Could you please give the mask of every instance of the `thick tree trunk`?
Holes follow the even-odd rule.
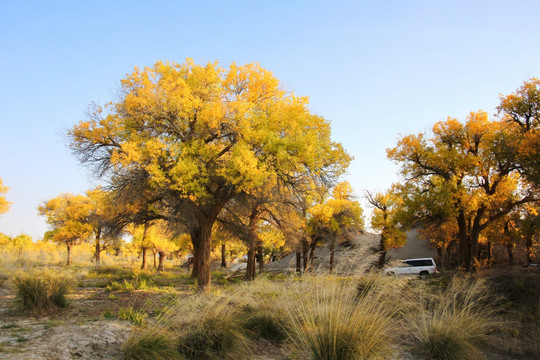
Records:
[[[480,220],[482,217],[485,210],[481,207],[476,213],[475,218],[473,219],[470,236],[470,249],[469,253],[470,261],[472,261],[479,258],[479,240],[481,229],[480,224]]]
[[[459,265],[463,267],[467,270],[470,270],[471,265],[470,252],[470,245],[469,238],[467,235],[468,231],[467,230],[467,223],[463,211],[460,212],[457,218],[458,228],[459,250],[459,254],[458,259]]]
[[[71,250],[72,246],[71,244],[66,244],[67,248],[67,255],[66,266],[69,266],[71,264],[72,260],[72,254]]]
[[[161,251],[159,252],[158,253],[158,261],[159,259],[157,270],[158,271],[160,272],[164,270],[164,264],[165,252]]]
[[[225,242],[222,242],[221,247],[221,268],[225,268],[227,267],[226,258],[226,246]]]
[[[301,273],[302,271],[302,256],[300,251],[296,251],[295,253],[296,257],[296,265],[295,267],[296,273]]]
[[[142,249],[142,259],[141,270],[143,270],[147,269],[147,249],[148,248],[144,247]]]
[[[192,276],[197,278],[198,288],[203,291],[209,291],[211,279],[210,269],[211,249],[211,230],[216,218],[208,219],[201,216],[191,230],[191,234],[193,246],[193,251],[194,259]]]
[[[95,262],[96,266],[99,266],[100,265],[100,261],[101,247],[101,228],[98,228],[97,231],[95,241],[95,252],[94,256],[95,258]]]

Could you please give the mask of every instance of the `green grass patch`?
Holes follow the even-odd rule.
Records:
[[[118,310],[118,314],[117,316],[119,319],[126,320],[132,323],[137,326],[141,326],[145,325],[147,316],[147,314],[141,311],[136,310],[132,307],[131,306],[126,308]]]

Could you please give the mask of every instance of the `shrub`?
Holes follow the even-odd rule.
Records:
[[[225,359],[223,358],[237,359],[241,356],[245,338],[243,330],[239,323],[232,317],[223,316],[221,317],[206,317],[200,323],[192,324],[186,332],[180,336],[179,343],[179,352],[189,359]]]
[[[419,307],[417,316],[409,316],[408,320],[414,341],[419,351],[432,359],[457,360],[480,359],[485,358],[479,346],[488,342],[488,336],[496,324],[493,319],[494,309],[488,301],[489,294],[483,280],[476,280],[455,278],[446,290],[434,296],[429,296],[425,294],[421,294],[418,300]]]
[[[72,278],[58,274],[44,273],[33,275],[19,275],[14,277],[12,281],[16,291],[15,298],[16,305],[18,309],[28,311],[41,311],[53,307],[67,307],[67,301],[66,295],[73,285]]]
[[[238,304],[234,295],[227,294],[225,295],[203,295],[191,299],[192,303],[185,310],[189,311],[190,317],[184,317],[181,321],[182,329],[179,336],[178,351],[188,359],[239,359],[248,354],[248,339],[243,325],[245,321],[243,314],[239,309]],[[187,313],[176,309],[176,313],[183,314]]]
[[[244,326],[255,338],[261,338],[278,343],[279,343],[286,339],[287,335],[287,331],[286,321],[281,313],[277,311],[265,310],[256,310],[247,315],[247,317]]]
[[[284,294],[281,306],[290,318],[291,325],[289,335],[293,344],[293,351],[301,358],[308,358],[316,360],[345,360],[368,359],[388,355],[391,351],[393,323],[392,312],[384,304],[379,296],[370,296],[367,292],[360,298],[354,285],[347,281],[336,282],[335,279],[314,278],[302,283],[297,283],[293,288],[293,294]]]
[[[136,331],[131,334],[124,345],[122,347],[123,354],[125,360],[181,360],[183,358],[175,348],[175,342],[173,337],[169,334],[163,331],[155,329],[148,329],[143,331]]]

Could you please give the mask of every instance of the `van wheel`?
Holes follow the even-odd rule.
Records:
[[[428,271],[421,271],[419,274],[419,275],[422,279],[426,279],[428,277],[429,273]]]

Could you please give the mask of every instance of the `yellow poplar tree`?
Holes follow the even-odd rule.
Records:
[[[0,177],[0,215],[9,211],[11,203],[6,199],[5,195],[9,189],[8,187],[3,184],[3,181]]]
[[[104,110],[96,106],[88,121],[82,121],[69,132],[71,147],[83,162],[93,166],[100,175],[109,174],[112,183],[119,186],[141,178],[153,194],[151,205],[158,215],[184,224],[190,233],[193,244],[194,264],[193,274],[197,277],[199,288],[207,288],[210,284],[211,231],[218,215],[226,204],[240,194],[250,193],[267,182],[279,182],[285,186],[294,187],[300,178],[306,174],[330,181],[343,172],[350,160],[340,145],[330,140],[330,124],[321,117],[310,113],[307,99],[284,91],[275,77],[257,64],[238,66],[234,63],[227,69],[219,67],[217,63],[198,65],[189,59],[183,64],[158,62],[152,67],[137,69],[121,81],[122,95],[119,100],[111,102]]]
[[[89,222],[89,218],[92,211],[92,205],[88,197],[82,195],[62,194],[57,197],[50,200],[38,207],[39,215],[46,216],[46,221],[52,229],[47,232],[45,237],[59,244],[65,245],[67,249],[67,254],[66,265],[70,265],[72,261],[71,254],[72,247],[80,243],[89,239],[93,233],[93,227]]]
[[[480,252],[479,243],[480,235],[491,223],[504,216],[521,204],[538,201],[538,195],[532,185],[524,180],[519,171],[519,165],[511,150],[520,135],[511,129],[512,124],[506,122],[490,121],[484,111],[471,113],[465,123],[451,118],[434,124],[432,137],[428,138],[423,134],[405,136],[399,140],[396,147],[388,150],[388,157],[401,164],[401,171],[407,183],[403,187],[402,196],[413,221],[432,224],[440,220],[455,222],[457,231],[459,263],[469,270]]]
[[[399,220],[398,216],[398,212],[403,202],[399,196],[394,192],[390,190],[385,193],[380,193],[372,194],[368,192],[367,197],[368,201],[374,208],[371,223],[372,228],[380,232],[380,253],[378,265],[379,269],[383,267],[388,249],[401,247],[405,244],[407,237],[402,225]]]
[[[323,203],[317,204],[308,210],[310,231],[313,236],[317,236],[328,239],[330,243],[330,272],[332,272],[334,263],[335,244],[338,238],[343,236],[350,230],[354,228],[363,228],[363,211],[359,203],[352,198],[352,190],[349,182],[343,182],[336,185],[332,192],[332,198]]]

